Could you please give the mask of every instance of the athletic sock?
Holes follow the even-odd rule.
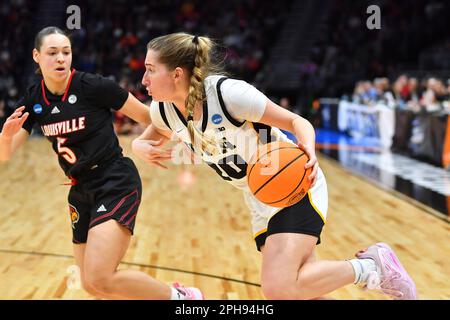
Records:
[[[377,272],[377,268],[376,264],[374,260],[369,258],[365,258],[367,259],[354,259],[348,260],[352,266],[354,270],[355,274],[355,277],[354,284],[365,283],[366,283],[370,272],[374,271]]]

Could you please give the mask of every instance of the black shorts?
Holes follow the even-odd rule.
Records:
[[[136,167],[131,159],[125,157],[121,157],[104,166],[93,169],[87,174],[76,178],[76,184],[71,187],[68,197],[70,216],[73,233],[73,243],[86,243],[89,229],[101,223],[112,219],[116,220],[133,234],[137,212],[140,204],[142,192],[142,186],[140,177]]]
[[[305,196],[301,201],[289,207],[284,208],[274,215],[268,222],[267,231],[258,235],[255,239],[257,250],[261,252],[261,248],[265,243],[266,239],[269,235],[279,233],[297,233],[310,235],[318,237],[317,244],[320,244],[320,235],[324,225],[324,221],[321,216],[312,205],[308,196]]]

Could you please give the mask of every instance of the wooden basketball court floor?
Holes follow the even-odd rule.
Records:
[[[191,167],[197,182],[189,188],[181,189],[177,183],[177,176],[182,170],[182,166],[170,166],[170,170],[164,171],[136,160],[143,182],[143,198],[131,246],[120,267],[141,270],[166,282],[177,281],[202,288],[208,299],[263,299],[259,285],[260,253],[256,251],[250,228],[250,218],[240,192],[221,180],[214,172],[204,165]],[[16,155],[10,163],[0,164],[0,299],[94,299],[70,281],[74,263],[68,209],[66,200],[69,187],[60,184],[67,182],[48,142],[43,139],[31,139]],[[319,157],[320,164],[327,178],[329,191],[329,209],[327,222],[322,235],[322,243],[317,248],[318,259],[350,259],[356,251],[379,241],[387,242],[392,246],[416,283],[420,299],[450,299],[450,224],[430,214],[423,209],[342,169],[339,164],[327,158]],[[363,291],[352,284],[330,294],[329,297],[337,299],[387,299],[383,295],[373,292]],[[130,149],[131,137],[122,137],[121,142],[125,154],[133,158]]]

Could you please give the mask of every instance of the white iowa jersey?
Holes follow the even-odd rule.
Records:
[[[291,141],[277,128],[268,126],[257,122],[263,115],[267,101],[266,96],[249,84],[240,80],[231,79],[221,76],[210,76],[205,79],[206,102],[203,107],[203,114],[201,119],[195,122],[196,127],[209,139],[214,139],[219,146],[217,154],[210,154],[204,151],[201,155],[202,160],[215,170],[222,178],[240,189],[249,190],[246,177],[247,164],[259,146],[274,141]],[[170,130],[192,149],[191,140],[186,125],[186,121],[181,113],[172,103],[152,101],[151,112],[152,123],[162,130]]]

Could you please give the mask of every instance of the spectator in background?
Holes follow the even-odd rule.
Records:
[[[383,78],[376,78],[374,81],[374,87],[376,91],[376,101],[381,101],[387,104],[389,100],[393,100],[393,95],[391,89],[390,91],[390,86],[389,79],[385,77],[381,77]]]
[[[444,110],[448,113],[450,114],[450,79],[448,79],[447,82],[447,98],[445,102],[443,104]]]
[[[418,83],[418,79],[414,77],[410,77],[408,81],[409,91],[409,100],[411,100],[417,102],[419,101],[420,94],[419,91]]]
[[[369,105],[373,104],[377,99],[377,91],[375,87],[373,86],[371,81],[364,81],[363,85],[364,89],[365,99]]]
[[[409,96],[408,78],[406,75],[402,74],[397,79],[394,84],[393,89],[394,95],[396,99],[400,102],[400,107],[403,107],[407,100],[408,100]]]
[[[434,105],[436,102],[436,98],[435,93],[433,89],[434,86],[435,88],[436,79],[434,78],[429,78],[426,82],[426,89],[421,99],[421,105],[425,107],[430,105]]]
[[[356,103],[361,103],[362,101],[363,89],[362,85],[362,81],[358,81],[355,86],[352,97],[352,101]]]
[[[409,93],[409,98],[407,102],[407,108],[413,111],[418,112],[420,109],[420,94],[418,85],[419,83],[417,78],[412,77],[408,79]]]
[[[377,99],[377,89],[372,85],[371,81],[363,80],[365,81],[360,81],[356,84],[353,96],[353,101],[357,103],[369,105],[372,105]]]
[[[443,81],[441,80],[437,80],[434,91],[435,91],[436,97],[437,102],[441,104],[448,99],[448,93]]]
[[[444,101],[445,97],[445,88],[443,85],[442,81],[432,77],[427,80],[427,86],[426,90],[423,95],[421,101],[421,105],[424,107],[426,111],[431,112],[437,111],[441,108],[440,103]]]

